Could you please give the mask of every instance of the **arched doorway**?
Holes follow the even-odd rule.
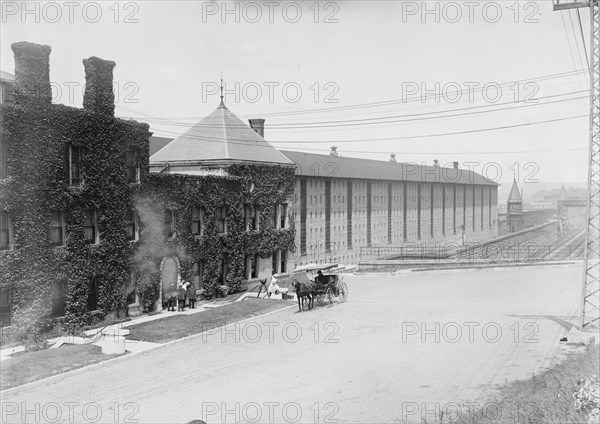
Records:
[[[166,295],[171,285],[177,286],[177,282],[179,273],[179,264],[177,258],[173,257],[167,257],[163,259],[161,266],[161,302],[164,308],[167,297]]]

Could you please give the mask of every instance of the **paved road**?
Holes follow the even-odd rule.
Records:
[[[432,423],[436,412],[469,413],[465,401],[486,397],[497,383],[530,376],[560,358],[559,338],[566,333],[566,321],[574,322],[579,300],[581,271],[579,266],[552,266],[492,271],[428,273],[406,276],[346,276],[350,293],[349,303],[319,308],[300,314],[291,308],[234,327],[115,363],[66,377],[57,382],[44,383],[6,396],[2,399],[3,422],[96,422],[183,423],[202,416],[207,423],[234,422],[297,422],[306,423],[329,422],[420,422],[423,417]]]

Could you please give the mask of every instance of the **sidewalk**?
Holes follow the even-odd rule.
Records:
[[[225,300],[219,299],[196,302],[196,306],[193,310],[188,308],[183,311],[173,311],[161,310],[156,312],[151,315],[145,314],[132,318],[128,321],[96,328],[85,331],[85,337],[66,336],[53,338],[48,340],[50,348],[57,347],[63,344],[92,344],[101,347],[105,340],[115,336],[116,335],[125,337],[125,351],[131,353],[144,351],[160,345],[160,343],[156,343],[136,340],[127,340],[127,336],[130,332],[126,328],[131,326],[175,316],[196,314],[207,310],[227,305],[244,299],[250,297],[256,297],[256,292],[246,292],[239,295],[237,299],[233,300]],[[0,350],[0,362],[10,359],[14,354],[25,351],[25,346],[15,346]],[[272,295],[270,299],[280,299],[282,295]],[[263,292],[260,298],[264,298],[267,294]]]

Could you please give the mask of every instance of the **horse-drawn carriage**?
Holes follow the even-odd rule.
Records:
[[[292,282],[299,304],[299,310],[302,311],[305,299],[309,301],[308,308],[312,308],[315,300],[322,305],[328,303],[333,304],[336,297],[342,302],[348,301],[348,289],[347,284],[343,281],[343,277],[335,273],[335,269],[338,268],[338,264],[313,264],[296,268]],[[324,271],[329,273],[324,275]]]

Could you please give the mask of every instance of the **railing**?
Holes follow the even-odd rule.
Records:
[[[438,259],[445,258],[454,253],[458,250],[458,245],[454,244],[431,246],[415,244],[410,244],[402,246],[382,246],[360,247],[360,260],[367,259],[409,259],[413,260],[422,259]]]

